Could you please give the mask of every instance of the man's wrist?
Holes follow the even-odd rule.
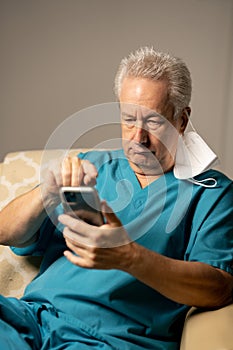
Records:
[[[138,244],[134,242],[132,242],[128,244],[128,248],[129,248],[128,252],[125,256],[125,258],[123,264],[122,270],[129,273],[129,274],[133,275],[136,273],[134,272],[138,270],[138,267],[140,264],[141,249],[142,247]]]
[[[45,184],[41,184],[39,189],[40,191],[41,200],[43,207],[45,210],[50,212],[60,203],[60,199],[58,194],[49,192],[47,189]]]

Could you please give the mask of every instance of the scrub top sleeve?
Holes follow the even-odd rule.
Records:
[[[218,197],[214,194],[201,200],[197,207],[197,208],[193,222],[193,231],[191,235],[190,240],[186,253],[186,260],[203,262],[228,272],[233,275],[233,187],[232,184],[223,191],[220,191]],[[202,220],[198,222],[198,218],[202,217]],[[206,213],[204,218],[203,213]]]
[[[85,159],[87,155],[87,153],[80,152],[78,155],[77,153],[77,157],[81,159]]]

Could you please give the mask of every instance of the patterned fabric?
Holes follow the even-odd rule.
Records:
[[[64,151],[47,151],[46,156],[43,151],[37,150],[39,151],[28,151],[11,153],[7,154],[0,168],[1,181],[0,182],[0,210],[12,200],[16,197],[26,192],[31,189],[39,183],[40,175],[40,168],[41,162],[43,163],[55,158],[59,155],[63,155]],[[14,255],[8,247],[0,246],[0,294],[7,296],[13,296],[18,297],[22,296],[25,287],[33,278],[37,274],[40,258],[34,257],[19,257]],[[79,150],[73,150],[68,154],[73,155],[79,154]]]

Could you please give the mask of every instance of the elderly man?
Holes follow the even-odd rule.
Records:
[[[64,160],[60,172],[50,170],[45,182],[30,192],[16,199],[1,212],[1,244],[11,245],[17,254],[40,254],[44,256],[39,276],[27,286],[24,296],[20,300],[1,298],[0,345],[5,349],[107,349],[129,350],[162,349],[171,350],[178,349],[184,318],[190,306],[210,308],[220,307],[232,302],[233,220],[233,190],[232,181],[218,171],[204,169],[193,179],[178,179],[174,175],[174,170],[179,168],[176,157],[183,140],[190,113],[191,81],[189,71],[182,60],[146,47],[138,50],[121,61],[115,82],[115,90],[120,106],[123,150],[94,151]],[[58,194],[60,186],[77,186],[81,184],[95,186],[101,198],[104,224],[98,227],[62,212]],[[214,181],[214,187],[208,186],[210,180]]]

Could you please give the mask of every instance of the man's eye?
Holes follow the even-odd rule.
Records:
[[[156,128],[162,124],[162,121],[158,120],[149,119],[148,121],[147,119],[147,126],[151,128]]]
[[[123,118],[124,123],[125,123],[129,125],[134,125],[136,122],[137,121],[133,118],[128,118],[130,117],[126,118]]]

